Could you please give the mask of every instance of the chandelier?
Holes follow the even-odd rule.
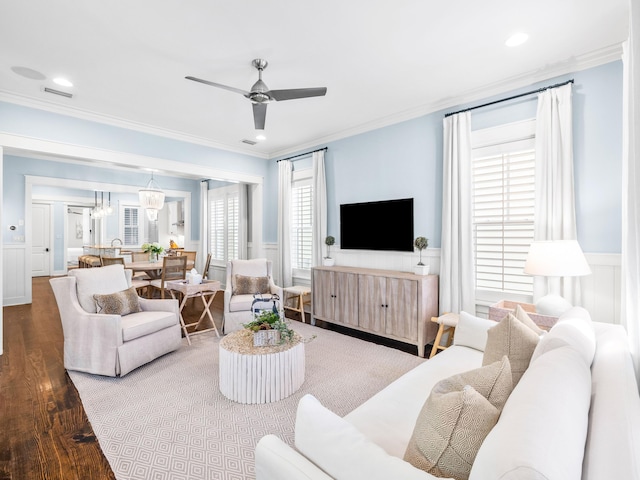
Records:
[[[150,180],[147,184],[145,188],[139,190],[139,201],[142,208],[146,209],[148,218],[153,221],[157,219],[157,212],[163,208],[165,195],[153,178],[153,172]]]

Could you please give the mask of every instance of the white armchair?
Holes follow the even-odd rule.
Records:
[[[282,300],[282,288],[274,284],[272,276],[272,262],[265,259],[252,259],[250,260],[232,260],[227,263],[224,299],[224,333],[230,333],[242,329],[242,324],[247,323],[252,320],[251,308],[255,293],[277,294]]]
[[[108,376],[123,376],[136,368],[180,347],[182,342],[177,299],[160,300],[138,299],[142,311],[125,315],[97,313],[94,294],[110,295],[125,290],[131,286],[131,272],[119,264],[99,268],[71,270],[68,276],[51,279],[50,283],[54,292],[62,323],[64,338],[64,364],[66,369]]]

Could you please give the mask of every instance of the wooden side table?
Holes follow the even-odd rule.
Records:
[[[298,390],[304,381],[305,377],[305,363],[304,342],[297,334],[292,342],[273,346],[253,347],[253,332],[245,329],[228,334],[220,341],[219,350],[219,387],[222,394],[230,400],[245,404],[257,404],[275,402],[290,396]]]
[[[443,350],[451,346],[459,318],[459,314],[453,313],[447,313],[437,317],[432,317],[431,321],[439,324],[438,330],[429,358],[432,358],[439,350]],[[447,334],[447,340],[445,345],[441,345],[441,341],[444,334]]]
[[[189,336],[214,330],[219,338],[220,336],[210,310],[210,307],[218,291],[222,291],[220,281],[210,281],[206,280],[199,284],[191,284],[184,280],[168,281],[166,285],[171,294],[172,298],[176,299],[175,292],[181,293],[182,297],[179,309],[182,328],[189,345],[192,345]],[[189,298],[194,298],[199,297],[202,299],[203,311],[197,322],[185,324],[182,312],[186,303]],[[197,330],[201,323],[204,319],[206,315],[212,323],[212,327],[202,330]],[[187,327],[191,327],[195,325],[194,331],[188,332]]]
[[[284,309],[301,313],[301,322],[306,323],[306,319],[304,309],[304,305],[310,303],[311,299],[311,288],[303,286],[294,286],[290,287],[283,288],[283,301]],[[292,297],[295,302],[295,306],[287,306],[287,300]]]

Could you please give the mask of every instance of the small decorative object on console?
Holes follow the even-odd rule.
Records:
[[[419,259],[419,263],[414,267],[414,273],[418,275],[429,275],[429,265],[424,265],[422,262],[422,251],[428,247],[428,238],[420,236],[414,240],[414,247],[418,250],[420,255]]]
[[[335,244],[335,238],[332,236],[327,236],[325,239],[325,243],[327,246],[327,256],[323,258],[323,265],[326,266],[333,266],[334,264],[334,260],[330,255],[330,247]]]

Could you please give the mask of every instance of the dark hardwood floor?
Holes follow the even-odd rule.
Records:
[[[66,480],[115,479],[113,473],[100,448],[82,405],[77,391],[63,366],[63,334],[56,303],[47,276],[33,279],[33,304],[3,308],[4,332],[4,354],[0,356],[0,480],[37,479],[49,480],[62,479]],[[199,317],[198,303],[188,303],[186,319]],[[223,305],[215,299],[214,315],[217,319]]]

